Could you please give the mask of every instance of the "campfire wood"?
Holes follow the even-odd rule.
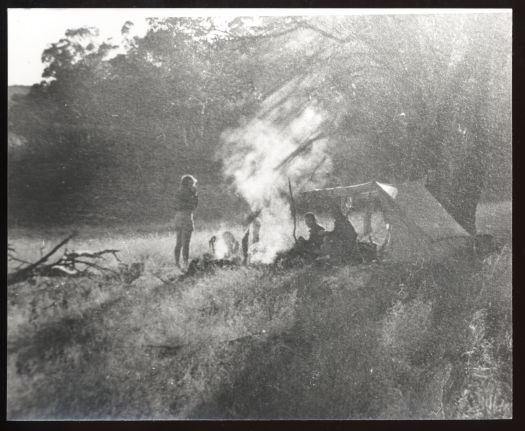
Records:
[[[296,209],[293,194],[290,178],[288,178],[288,182],[290,197],[290,202],[291,212],[293,220],[293,237],[295,242],[297,243],[296,230],[297,225],[296,214]]]
[[[243,263],[245,266],[248,262],[248,258],[249,240],[249,229],[247,229],[242,239],[242,247],[243,259]]]
[[[179,277],[182,280],[200,274],[214,273],[216,269],[232,269],[240,267],[242,262],[240,258],[224,259],[215,259],[211,254],[207,253],[201,257],[192,259],[185,273]]]

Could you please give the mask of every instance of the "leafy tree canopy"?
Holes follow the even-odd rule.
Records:
[[[429,188],[458,221],[472,231],[476,205],[483,194],[509,197],[511,180],[511,17],[505,14],[290,17],[241,17],[222,21],[210,18],[149,18],[147,32],[143,37],[132,36],[132,22],[123,23],[119,45],[99,39],[96,28],[68,29],[64,36],[41,54],[45,67],[41,83],[34,85],[28,95],[16,97],[9,109],[9,132],[24,137],[24,145],[9,146],[10,218],[48,220],[74,220],[80,214],[104,211],[110,217],[132,218],[169,217],[171,196],[181,174],[191,171],[200,178],[202,186],[224,183],[221,173],[221,133],[255,114],[269,96],[293,82],[300,82],[302,94],[317,102],[331,115],[327,129],[334,167],[331,183],[353,183],[373,178],[394,182],[429,177]],[[214,210],[225,197],[215,189],[201,210],[213,217],[224,213]]]

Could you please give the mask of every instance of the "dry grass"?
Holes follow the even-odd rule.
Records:
[[[119,256],[125,263],[150,261],[162,266],[173,263],[173,251],[175,243],[175,233],[171,231],[136,234],[130,234],[107,232],[99,229],[90,236],[88,232],[77,229],[81,233],[67,244],[68,249],[96,251],[109,248],[120,250]],[[30,261],[35,261],[40,257],[42,248],[45,253],[71,231],[46,233],[37,238],[27,235],[21,236],[24,232],[16,231],[9,233],[8,241],[15,246],[17,256]],[[195,232],[192,238],[190,251],[191,255],[199,255],[208,250],[208,239],[217,231],[207,230]]]
[[[333,270],[302,268],[280,273],[263,268],[243,268],[167,284],[158,279],[172,270],[173,237],[168,231],[156,233],[105,232],[98,230],[76,238],[70,247],[92,250],[120,248],[124,262],[145,262],[145,274],[130,284],[116,277],[93,276],[74,279],[40,278],[8,288],[8,324],[7,415],[11,419],[62,418],[182,418],[186,417],[271,418],[509,418],[512,412],[511,244],[476,267],[464,265],[431,267],[374,265]],[[20,254],[29,259],[38,258],[41,238],[10,231],[10,239]],[[196,232],[192,246],[193,256],[206,250],[213,230]],[[53,244],[68,231],[47,233],[46,241]]]
[[[165,284],[151,276],[152,264],[144,276],[129,285],[117,279],[83,278],[66,280],[37,278],[34,285],[27,283],[15,285],[11,291],[8,318],[8,416],[12,418],[169,418],[185,417],[195,405],[212,396],[215,387],[233,373],[244,353],[235,340],[253,337],[263,339],[288,327],[293,319],[296,290],[279,289],[292,275],[270,275],[262,269],[242,268],[236,271],[220,271],[212,276]],[[144,253],[148,246],[142,239],[133,243],[140,249],[130,251],[129,258],[155,262],[161,256],[152,257]]]

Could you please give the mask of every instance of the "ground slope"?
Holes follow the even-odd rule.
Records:
[[[67,418],[334,418],[483,418],[510,417],[512,404],[511,249],[509,245],[481,262],[463,260],[430,266],[390,265],[344,268],[297,268],[286,272],[259,268],[244,268],[165,284],[150,271],[132,283],[116,278],[40,279],[10,287],[8,294],[8,381],[7,414],[10,419]]]

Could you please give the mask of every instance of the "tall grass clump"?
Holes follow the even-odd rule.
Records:
[[[432,304],[420,298],[417,298],[408,303],[397,301],[389,311],[385,319],[382,334],[382,344],[390,353],[394,357],[399,360],[410,361],[422,346],[424,346],[426,339],[430,330]]]
[[[468,322],[469,341],[464,352],[464,370],[463,385],[450,410],[451,417],[469,419],[512,418],[512,249],[508,243],[500,252],[492,254],[483,261],[481,270],[472,277],[471,282],[475,293],[472,303],[472,313]]]
[[[196,406],[192,417],[237,418],[304,418],[433,419],[473,417],[480,418],[509,417],[511,396],[510,383],[510,321],[497,317],[496,333],[502,337],[496,345],[488,330],[472,333],[473,329],[489,321],[490,313],[509,317],[511,296],[496,292],[501,288],[510,292],[510,253],[508,249],[481,262],[460,258],[438,263],[390,265],[298,271],[295,275],[299,289],[293,326],[253,346],[242,371],[216,394],[210,402]]]

